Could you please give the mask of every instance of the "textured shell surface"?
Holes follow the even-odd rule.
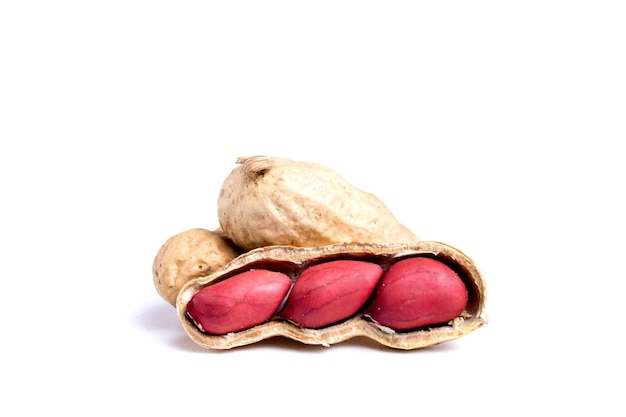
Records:
[[[413,243],[419,241],[418,237],[398,221],[387,206],[374,195],[351,185],[334,170],[321,164],[288,160],[283,158],[255,157],[238,159],[238,165],[225,179],[218,198],[218,218],[222,229],[237,245],[247,250],[274,245],[307,246],[319,246],[339,243],[368,242]]]
[[[153,261],[152,273],[155,287],[160,296],[175,307],[176,298],[183,285],[191,279],[207,275],[219,269],[238,256],[240,252],[221,231],[211,231],[201,228],[194,228],[179,233],[169,238],[159,249]]]

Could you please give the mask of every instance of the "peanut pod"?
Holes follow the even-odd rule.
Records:
[[[176,301],[177,313],[185,331],[194,342],[208,349],[227,349],[250,344],[278,336],[289,338],[305,344],[328,346],[355,337],[367,337],[387,347],[407,350],[425,347],[457,339],[485,325],[488,320],[485,310],[486,296],[486,286],[482,275],[472,260],[459,250],[442,243],[431,241],[422,241],[409,244],[367,244],[357,243],[310,247],[276,246],[255,249],[241,255],[222,268],[209,275],[191,280],[183,286]],[[425,325],[415,328],[395,329],[374,320],[371,308],[376,308],[376,297],[385,278],[380,281],[378,288],[356,313],[338,321],[318,328],[304,327],[280,315],[290,300],[288,295],[276,312],[265,321],[248,328],[223,334],[213,334],[203,331],[189,314],[188,305],[195,295],[206,289],[252,270],[262,270],[276,272],[287,275],[295,283],[303,272],[317,265],[340,260],[362,261],[379,265],[384,271],[403,260],[422,257],[436,260],[451,269],[465,287],[466,299],[463,310],[444,322]],[[328,283],[340,289],[347,288],[345,282],[339,279],[332,280]],[[244,285],[251,290],[257,283],[251,281]],[[396,308],[392,303],[384,308]]]
[[[219,223],[223,231],[238,246],[246,250],[275,245],[304,246],[304,247],[356,242],[379,243],[383,242],[412,243],[421,240],[398,220],[387,206],[376,196],[352,185],[336,171],[321,164],[271,157],[255,156],[236,160],[238,165],[224,180],[217,202]]]

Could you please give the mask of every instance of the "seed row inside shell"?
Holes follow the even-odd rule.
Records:
[[[326,261],[308,267],[291,278],[282,272],[265,269],[251,269],[204,288],[193,296],[187,306],[187,314],[199,328],[208,333],[223,334],[243,330],[270,320],[284,319],[303,328],[321,328],[360,314],[394,330],[410,330],[418,327],[439,325],[455,318],[464,311],[467,301],[467,290],[463,282],[453,270],[439,261],[420,255],[395,261],[385,270],[373,261],[346,259]]]
[[[197,343],[207,348],[226,349],[252,343],[274,336],[282,336],[297,340],[303,343],[328,345],[358,336],[368,337],[384,345],[401,349],[411,349],[430,345],[458,338],[484,325],[488,321],[483,311],[486,296],[483,279],[471,260],[459,251],[447,245],[436,242],[423,241],[415,244],[385,245],[367,244],[341,244],[310,248],[298,248],[277,246],[257,249],[244,254],[214,274],[192,280],[181,291],[177,300],[177,310],[186,332]],[[378,266],[385,271],[402,260],[415,258],[433,259],[451,268],[458,275],[466,292],[466,298],[461,308],[441,322],[428,323],[419,328],[397,329],[376,322],[374,315],[365,308],[372,303],[372,296],[366,295],[366,302],[349,315],[327,323],[322,321],[308,327],[298,323],[296,318],[280,313],[289,310],[289,296],[286,305],[283,300],[289,290],[282,289],[284,296],[280,293],[270,312],[257,323],[247,324],[239,329],[229,329],[222,334],[209,334],[189,315],[195,296],[211,286],[226,283],[249,271],[271,271],[286,275],[290,281],[297,283],[299,276],[317,265],[328,265],[335,261],[366,262]],[[379,280],[375,280],[374,286],[379,285]]]

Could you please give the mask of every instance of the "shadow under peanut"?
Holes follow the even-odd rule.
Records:
[[[139,308],[134,317],[134,325],[163,345],[178,350],[193,352],[203,352],[206,350],[195,343],[188,337],[179,321],[175,308],[160,298],[156,298],[151,302]]]

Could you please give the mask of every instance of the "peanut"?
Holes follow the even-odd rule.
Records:
[[[220,230],[212,231],[200,228],[195,228],[180,233],[171,237],[160,247],[153,261],[153,281],[158,294],[171,305],[176,306],[176,298],[183,285],[195,278],[206,276],[222,267],[239,255],[240,251]]]
[[[456,272],[442,262],[424,257],[418,257],[399,261],[390,266],[384,275],[377,290],[371,305],[364,313],[377,323],[398,330],[406,330],[448,322],[461,314],[465,308],[468,300],[467,288]]]
[[[374,195],[352,186],[335,171],[321,164],[293,161],[287,159],[256,156],[237,160],[238,166],[225,179],[218,197],[218,218],[222,229],[236,244],[245,250],[274,245],[288,245],[302,247],[320,246],[338,243],[414,243],[419,241],[418,237],[396,219],[388,207]]]
[[[291,291],[285,307],[279,316],[285,318],[298,325],[308,328],[320,328],[347,318],[355,314],[366,302],[374,290],[383,273],[383,269],[375,263],[353,260],[337,260],[314,265],[304,270],[297,279]]]
[[[269,320],[278,309],[291,286],[291,280],[287,275],[277,272],[259,269],[247,271],[225,280],[206,287],[200,291],[192,298],[187,306],[187,312],[194,322],[205,332],[213,334],[225,334],[242,330],[255,326]]]
[[[241,255],[220,270],[206,277],[199,277],[185,284],[177,298],[177,310],[185,331],[197,343],[208,348],[225,349],[252,343],[275,336],[284,336],[304,343],[328,345],[357,336],[365,336],[388,346],[401,349],[415,349],[458,338],[486,324],[487,318],[484,309],[486,290],[482,277],[469,258],[454,248],[438,242],[421,241],[415,244],[378,245],[372,244],[340,244],[310,248],[279,246],[255,249]],[[276,285],[263,293],[255,293],[266,285]]]

